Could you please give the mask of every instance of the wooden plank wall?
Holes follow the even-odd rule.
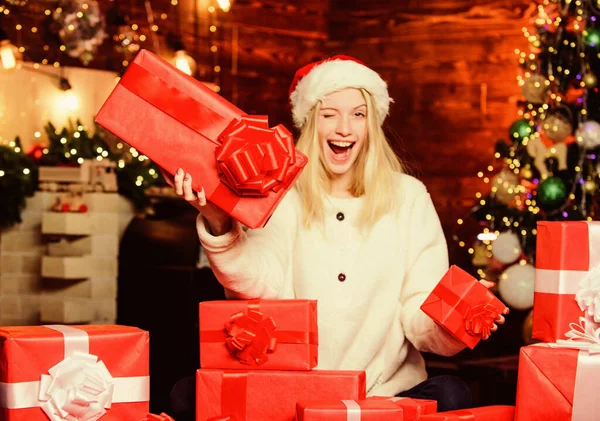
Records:
[[[380,72],[389,83],[391,95],[395,99],[386,129],[402,150],[402,154],[429,188],[448,234],[455,228],[455,222],[474,202],[474,193],[482,187],[476,174],[493,162],[493,144],[498,137],[506,137],[507,128],[516,117],[516,101],[520,94],[515,80],[518,70],[514,49],[527,46],[521,28],[529,25],[536,8],[531,0],[294,0],[234,0],[230,12],[208,15],[209,0],[179,0],[180,29],[186,45],[198,61],[201,78],[210,81],[214,79],[213,65],[216,61],[222,69],[219,75],[222,95],[249,113],[268,114],[271,122],[292,126],[287,96],[294,70],[308,62],[338,53],[353,55]],[[161,47],[167,31],[176,31],[175,8],[166,0],[153,0],[152,4],[160,30]],[[118,4],[133,22],[137,22],[142,32],[149,34],[143,0],[129,0]],[[90,67],[109,68],[119,61],[108,41]],[[33,24],[53,1],[39,0],[27,6],[37,12],[27,17],[27,24]],[[43,51],[41,42],[31,39],[27,54],[38,59],[49,53]],[[213,37],[207,28],[216,20],[219,29]],[[217,56],[209,51],[212,43],[219,47]],[[66,59],[65,64],[76,65],[76,61]],[[159,18],[162,13],[168,13],[168,20]],[[101,2],[104,9],[113,2]],[[152,43],[147,41],[144,47],[152,49]]]

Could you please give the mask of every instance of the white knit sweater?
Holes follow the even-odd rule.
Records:
[[[214,238],[207,230],[204,219],[199,216],[197,225],[199,237],[216,277],[225,288],[228,298],[298,298],[318,300],[319,346],[319,369],[367,370],[367,395],[391,396],[410,388],[426,379],[424,362],[418,350],[451,356],[465,347],[449,335],[420,310],[420,306],[448,268],[447,248],[440,222],[425,186],[414,178],[400,173],[397,178],[397,194],[402,198],[400,209],[383,217],[366,236],[355,227],[364,198],[342,199],[326,196],[325,231],[318,227],[307,229],[301,223],[302,209],[298,193],[293,188],[282,201],[265,228],[244,231],[237,221],[229,233]]]

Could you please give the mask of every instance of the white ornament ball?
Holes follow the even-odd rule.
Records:
[[[576,137],[579,143],[586,149],[592,149],[600,145],[600,124],[593,120],[591,120],[584,123],[577,129],[576,133]]]
[[[517,310],[525,310],[533,307],[534,297],[535,267],[529,264],[522,265],[518,263],[507,268],[500,277],[498,284],[498,292],[506,305]]]
[[[539,74],[534,74],[525,80],[521,88],[521,92],[528,102],[535,104],[541,104],[546,102],[548,89],[549,87],[547,79],[543,76]]]
[[[517,192],[517,187],[520,183],[519,177],[514,172],[506,170],[504,170],[492,177],[491,184],[493,194],[496,201],[503,204],[507,204],[514,199]]]
[[[520,256],[522,252],[521,246],[518,238],[516,234],[507,231],[500,233],[496,239],[492,243],[492,254],[495,259],[502,263],[507,264],[515,262]]]

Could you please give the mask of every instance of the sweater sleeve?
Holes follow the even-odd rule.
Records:
[[[454,355],[466,346],[454,338],[422,311],[420,307],[448,269],[448,256],[446,240],[437,214],[428,192],[424,191],[418,196],[413,205],[411,212],[409,232],[409,245],[407,264],[407,269],[400,298],[402,307],[402,322],[407,338],[419,351],[430,352],[446,356]]]
[[[264,228],[244,230],[239,222],[234,221],[231,231],[216,237],[211,234],[203,217],[199,215],[197,221],[198,235],[215,276],[224,287],[227,298],[250,299],[260,298],[267,299],[281,298],[291,284],[291,258],[297,223],[297,212],[295,199],[289,191],[277,208]]]

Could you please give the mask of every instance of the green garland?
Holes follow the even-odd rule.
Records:
[[[49,140],[48,146],[41,148],[43,152],[40,157],[27,156],[23,152],[18,138],[10,147],[0,146],[0,183],[0,227],[9,227],[21,221],[20,214],[26,203],[25,198],[34,194],[38,185],[38,166],[76,165],[83,159],[107,159],[117,164],[116,173],[119,193],[131,200],[137,210],[151,212],[149,198],[145,192],[149,187],[166,184],[156,164],[123,142],[116,140],[118,148],[110,148],[105,138],[110,135],[98,127],[94,134],[90,134],[79,120],[74,124],[59,130],[50,122],[44,127]]]
[[[25,155],[22,149],[20,138],[18,137],[8,146],[0,145],[0,228],[6,228],[18,223],[22,222],[21,213],[26,205],[26,198],[33,196],[37,188],[38,182],[38,170],[34,163],[29,157]]]

